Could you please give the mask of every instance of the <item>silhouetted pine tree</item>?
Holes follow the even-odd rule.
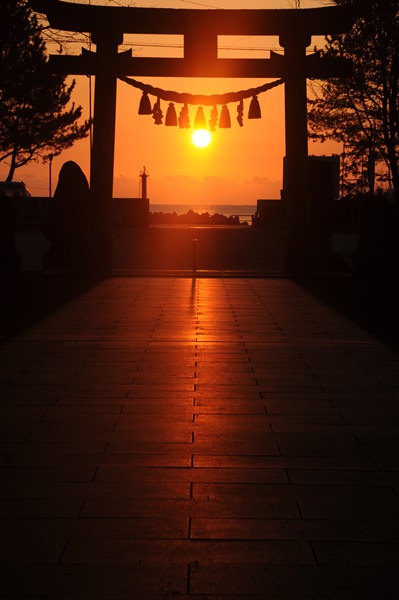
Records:
[[[329,56],[340,56],[352,59],[354,68],[353,77],[346,79],[332,79],[322,82],[316,82],[313,86],[317,99],[309,102],[309,124],[311,137],[324,141],[330,139],[344,144],[346,173],[356,179],[360,177],[368,192],[374,193],[375,188],[375,165],[385,167],[385,179],[389,176],[398,201],[399,199],[399,93],[399,0],[371,0],[371,11],[366,17],[358,19],[351,32],[344,35],[327,36],[327,46],[323,54]],[[335,0],[336,4],[349,4],[355,0]]]
[[[67,87],[64,76],[51,74],[41,33],[42,29],[26,0],[1,0],[0,7],[0,161],[6,161],[10,166],[7,180],[12,181],[16,169],[37,158],[46,161],[50,155],[57,155],[77,141],[87,135],[89,124],[85,122],[79,126],[78,121],[82,115],[81,106],[75,107],[73,103],[67,109],[75,82]]]

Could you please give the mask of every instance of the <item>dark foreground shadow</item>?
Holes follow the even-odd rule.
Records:
[[[392,275],[379,276],[375,275],[350,276],[298,278],[296,281],[303,287],[345,316],[349,318],[374,336],[399,352],[399,277]]]
[[[103,277],[95,276],[79,275],[64,273],[45,274],[39,271],[21,271],[14,274],[5,274],[1,276],[0,321],[0,343],[19,333],[67,302],[80,295],[101,281]]]

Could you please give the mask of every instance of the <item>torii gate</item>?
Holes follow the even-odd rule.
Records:
[[[97,49],[95,53],[83,51],[81,56],[50,56],[50,63],[54,71],[62,74],[95,75],[94,125],[90,183],[92,208],[91,215],[91,240],[92,268],[99,270],[112,271],[113,260],[110,212],[113,182],[117,77],[129,75],[153,77],[283,78],[285,85],[285,104],[287,237],[284,269],[291,272],[307,270],[312,266],[312,226],[309,219],[308,196],[308,158],[306,78],[348,77],[351,67],[349,60],[320,58],[317,53],[306,57],[306,48],[311,44],[311,36],[349,32],[356,18],[365,12],[368,2],[363,1],[348,5],[309,9],[218,9],[214,10],[91,6],[53,0],[30,0],[33,10],[46,14],[51,28],[75,32],[90,32]],[[132,56],[131,51],[118,53],[118,47],[123,41],[123,33],[184,35],[184,58],[153,58]],[[280,45],[284,48],[284,56],[272,52],[270,59],[218,59],[218,35],[263,36],[278,36]]]

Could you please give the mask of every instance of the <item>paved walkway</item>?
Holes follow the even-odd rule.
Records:
[[[226,278],[114,278],[108,279],[1,346],[1,364],[1,544],[0,598],[47,600],[143,600],[171,598],[205,600],[278,600],[397,599],[399,595],[399,443],[399,355],[286,279]]]

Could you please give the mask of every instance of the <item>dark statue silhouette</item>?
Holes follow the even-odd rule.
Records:
[[[53,198],[50,202],[43,224],[43,234],[52,244],[51,249],[43,256],[43,269],[57,268],[66,269],[82,269],[85,265],[87,241],[89,198],[89,185],[85,175],[77,163],[68,160],[61,168],[57,186]]]

